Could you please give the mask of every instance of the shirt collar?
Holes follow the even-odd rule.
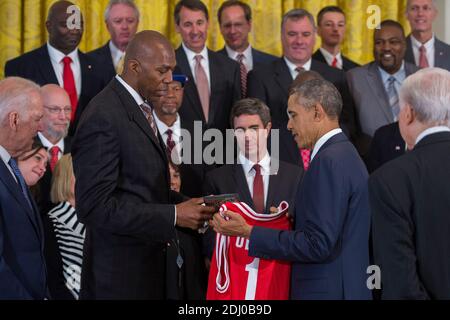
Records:
[[[427,129],[421,132],[417,138],[416,141],[415,145],[416,145],[427,136],[435,133],[444,132],[450,132],[450,128],[445,126],[436,126]]]
[[[310,161],[312,162],[313,159],[316,155],[322,146],[330,139],[334,136],[342,132],[342,129],[338,128],[336,128],[323,135],[316,143],[311,154],[311,158]]]
[[[342,65],[342,56],[340,52],[335,56],[323,48],[319,48],[320,51],[329,65],[331,65],[333,61],[334,57],[336,57],[337,61],[338,61],[338,65]]]
[[[115,77],[125,88],[132,96],[136,103],[140,106],[144,103],[144,101],[140,94],[130,86],[118,75],[115,76]]]
[[[11,155],[9,153],[4,147],[0,145],[0,156],[4,163],[7,164],[8,164],[9,160],[11,159]]]
[[[174,123],[171,127],[168,126],[163,122],[159,119],[155,111],[153,109],[153,115],[158,129],[161,135],[164,135],[168,129],[171,129],[174,135],[175,135],[180,138],[181,132],[181,126],[180,117],[178,113],[177,112],[177,117],[175,122]]]
[[[292,62],[286,57],[284,55],[284,60],[286,63],[289,69],[293,79],[295,79],[298,74],[298,72],[296,69],[299,67]],[[311,69],[312,60],[311,58],[301,67],[305,70],[308,71]]]
[[[430,40],[423,44],[421,42],[419,42],[411,33],[411,42],[414,48],[415,47],[418,51],[422,44],[426,48],[427,52],[428,52],[434,48],[435,41],[435,37],[433,32],[433,35]]]
[[[382,81],[385,86],[388,80],[391,76],[394,77],[399,84],[402,84],[406,76],[405,69],[405,63],[403,60],[401,67],[396,73],[391,75],[391,74],[388,73],[377,64],[382,80]]]
[[[66,55],[62,52],[50,45],[50,43],[47,43],[48,52],[51,60],[57,63],[61,63],[61,61],[64,57],[68,56],[69,57],[74,61],[78,60],[78,50],[77,48],[68,54]]]
[[[226,45],[225,47],[227,52],[228,56],[234,60],[237,60],[237,56],[242,53],[247,61],[249,59],[252,55],[252,50],[251,45],[247,45],[249,46],[242,52],[238,52],[232,49]]]
[[[194,61],[196,55],[201,55],[205,61],[208,61],[208,51],[206,45],[204,47],[200,53],[196,53],[188,48],[184,43],[185,42],[182,42],[182,46],[187,56],[189,62]]]
[[[270,173],[270,156],[268,152],[266,152],[266,155],[257,163],[261,166],[262,170],[262,172],[261,170],[262,175],[269,175]],[[254,163],[243,155],[242,153],[239,153],[239,161],[243,167],[244,171],[246,175],[252,170],[255,163]]]
[[[109,48],[114,61],[117,62],[118,62],[125,53],[126,52],[121,51],[120,49],[116,47],[112,40],[110,40],[109,43]]]
[[[60,139],[56,144],[51,143],[41,132],[38,132],[38,136],[42,143],[44,147],[46,147],[49,152],[53,146],[57,146],[62,153],[64,153],[64,138]]]

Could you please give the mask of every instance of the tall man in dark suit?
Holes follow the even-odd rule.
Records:
[[[303,150],[299,151],[292,136],[287,129],[288,118],[286,111],[290,85],[301,70],[314,70],[336,85],[343,98],[344,105],[340,121],[345,132],[349,137],[356,133],[353,104],[347,88],[344,72],[312,59],[312,55],[315,43],[316,28],[314,18],[308,11],[301,9],[293,9],[284,15],[281,28],[281,37],[284,56],[262,68],[253,70],[249,75],[248,88],[248,96],[259,98],[269,106],[272,118],[273,128],[280,130],[280,150],[284,151],[280,154],[281,160],[302,166],[307,167],[310,154],[310,150]]]
[[[144,31],[137,34],[129,44],[126,51],[124,73],[116,76],[102,92],[93,99],[82,118],[72,145],[76,190],[77,215],[86,228],[86,237],[83,254],[83,265],[81,283],[81,299],[162,299],[166,297],[165,287],[166,263],[166,243],[174,237],[175,225],[195,229],[202,225],[215,210],[201,205],[204,199],[199,198],[180,203],[180,195],[171,192],[167,156],[155,123],[150,102],[152,97],[167,95],[168,85],[172,80],[172,72],[175,67],[175,54],[169,41],[156,31]]]
[[[440,68],[429,68],[420,71],[406,79],[400,92],[401,110],[399,119],[400,131],[407,144],[414,147],[412,151],[388,163],[373,174],[369,181],[370,201],[373,218],[372,223],[373,245],[375,262],[381,269],[382,299],[450,299],[450,261],[447,256],[450,251],[450,190],[447,185],[450,178],[450,131],[449,127],[450,101],[450,72]]]
[[[436,67],[443,68],[450,71],[450,45],[439,40],[433,33],[433,23],[438,14],[436,6],[435,0],[407,0],[406,16],[411,26],[411,33],[407,38],[407,48],[405,60],[421,68],[430,67]]]
[[[177,65],[176,72],[187,75],[191,80],[185,84],[183,104],[180,110],[180,118],[186,123],[188,130],[196,143],[202,144],[201,137],[194,135],[194,126],[201,126],[201,134],[210,129],[218,129],[224,137],[225,131],[229,126],[229,115],[233,103],[239,99],[241,94],[240,81],[240,71],[238,63],[222,55],[209,50],[205,45],[207,37],[208,23],[208,10],[202,2],[197,0],[181,0],[176,6],[174,11],[175,25],[177,32],[182,36],[182,44],[176,51],[176,57]],[[196,176],[188,183],[195,187],[188,189],[183,189],[182,192],[189,196],[201,196],[201,187],[207,166],[202,163],[196,165]],[[216,153],[214,164],[221,164],[225,163],[225,155],[222,160]]]
[[[52,83],[57,84],[64,88],[70,96],[72,108],[70,135],[74,134],[79,118],[85,107],[94,96],[103,89],[109,79],[105,80],[103,66],[97,63],[85,54],[78,50],[83,31],[83,21],[81,15],[81,26],[68,25],[72,20],[71,13],[67,13],[68,8],[74,4],[68,1],[57,1],[50,7],[46,23],[49,38],[48,42],[41,47],[7,62],[5,66],[5,76],[18,76],[29,79],[41,85]]]
[[[96,59],[99,63],[106,64],[107,78],[112,79],[117,73],[120,74],[122,72],[125,53],[126,48],[129,42],[135,34],[139,24],[140,12],[133,0],[110,0],[105,10],[104,18],[107,29],[110,35],[110,40],[103,46],[88,53],[88,55]]]
[[[226,0],[220,7],[217,15],[220,27],[220,31],[224,39],[226,44],[224,48],[218,52],[223,54],[236,61],[240,64],[242,92],[242,97],[246,97],[246,87],[247,75],[253,68],[257,68],[275,60],[276,57],[255,49],[250,44],[248,38],[252,28],[252,12],[249,5],[239,0]]]
[[[249,255],[260,258],[292,261],[291,299],[326,299],[330,300],[343,299],[370,299],[370,292],[366,285],[366,272],[369,262],[368,246],[370,218],[367,188],[367,171],[356,150],[339,127],[338,119],[342,109],[342,100],[336,88],[329,81],[314,79],[293,88],[288,104],[289,121],[288,126],[300,148],[312,148],[311,163],[298,190],[295,211],[295,230],[285,231],[249,226],[240,215],[232,212],[225,212],[227,220],[217,213],[214,217],[214,229],[222,234],[240,236],[249,239]]]
[[[347,71],[359,66],[359,65],[341,54],[341,45],[344,39],[346,28],[346,19],[344,11],[340,7],[334,6],[326,6],[319,11],[317,18],[317,24],[318,26],[317,31],[322,40],[321,47],[312,55],[313,59],[327,64],[335,68]]]
[[[239,200],[246,203],[258,213],[270,213],[270,207],[278,207],[282,201],[287,201],[290,206],[290,212],[294,213],[294,203],[295,195],[303,173],[302,168],[282,161],[278,161],[278,155],[272,156],[268,152],[267,148],[271,127],[270,109],[261,101],[255,98],[249,98],[238,101],[234,106],[230,116],[240,152],[235,164],[228,164],[207,173],[203,189],[205,195],[235,193],[239,194]],[[215,233],[211,232],[206,237],[204,243],[204,251],[210,257],[213,251]]]
[[[30,81],[20,78],[12,77],[0,81],[0,238],[0,300],[7,299],[33,299],[42,300],[47,297],[47,283],[44,253],[43,228],[37,207],[14,159],[21,154],[30,150],[33,142],[33,138],[41,128],[40,121],[43,115],[43,104],[39,87]]]

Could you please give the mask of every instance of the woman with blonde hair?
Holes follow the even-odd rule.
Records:
[[[80,288],[80,281],[82,262],[83,245],[85,236],[85,228],[83,224],[79,222],[75,210],[75,179],[73,171],[72,158],[70,154],[65,154],[58,162],[53,172],[51,192],[50,196],[53,203],[58,203],[56,207],[49,212],[49,218],[53,221],[54,229],[63,266],[63,275],[66,281],[66,286],[74,297],[78,300]]]

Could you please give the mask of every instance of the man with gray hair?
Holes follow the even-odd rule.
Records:
[[[265,102],[271,109],[273,129],[280,129],[280,145],[279,149],[285,151],[280,155],[282,160],[295,164],[307,169],[309,164],[310,150],[298,150],[292,137],[287,128],[288,119],[286,109],[289,94],[289,87],[302,69],[306,71],[312,70],[317,72],[324,78],[332,82],[338,89],[344,99],[344,107],[340,119],[347,136],[356,132],[354,125],[355,118],[353,110],[353,103],[349,93],[343,71],[331,67],[324,63],[312,59],[316,36],[316,28],[314,17],[307,11],[303,9],[292,9],[284,15],[281,26],[281,39],[283,51],[283,57],[277,59],[263,68],[256,68],[249,73],[248,86],[248,97],[255,97]]]
[[[291,280],[291,299],[335,300],[346,299],[370,299],[371,295],[366,284],[366,270],[369,264],[369,230],[370,218],[367,188],[367,171],[356,150],[339,128],[339,117],[342,107],[342,100],[338,91],[329,81],[315,78],[293,88],[288,103],[288,126],[299,148],[311,149],[311,164],[304,176],[296,196],[295,219],[295,227],[293,231],[284,231],[248,226],[241,216],[232,212],[225,212],[228,221],[217,213],[214,217],[214,229],[218,232],[227,235],[239,236],[249,239],[249,255],[257,258],[293,261]]]
[[[15,158],[31,149],[34,137],[41,128],[40,122],[43,115],[43,104],[39,87],[31,81],[15,77],[11,77],[0,81],[0,220],[0,300],[7,299],[36,299],[41,300],[47,297],[47,285],[45,261],[43,254],[43,230],[37,207],[19,170]]]
[[[136,32],[138,27],[140,16],[139,10],[133,0],[110,0],[105,10],[104,17],[107,29],[111,37],[111,39],[103,46],[89,53],[90,56],[96,59],[101,63],[106,65],[108,73],[108,79],[112,79],[118,72],[120,74],[123,70],[123,66],[126,47]]]
[[[400,109],[399,123],[401,135],[408,145],[413,147],[412,151],[386,164],[372,175],[369,181],[370,201],[373,218],[372,223],[373,244],[375,263],[381,268],[382,290],[382,299],[450,299],[450,261],[447,256],[450,251],[450,190],[447,185],[450,180],[450,131],[449,127],[450,103],[450,72],[440,68],[427,68],[419,71],[405,80],[400,92]]]

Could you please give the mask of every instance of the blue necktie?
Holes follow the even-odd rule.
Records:
[[[30,200],[28,193],[28,188],[22,175],[15,160],[11,158],[8,163],[10,166],[21,188],[23,194],[31,210],[33,210],[33,207]]]
[[[387,92],[389,100],[389,102],[392,112],[394,119],[394,121],[397,121],[400,109],[399,108],[399,100],[398,93],[395,86],[395,81],[396,81],[395,77],[392,76],[388,78],[388,85]]]

